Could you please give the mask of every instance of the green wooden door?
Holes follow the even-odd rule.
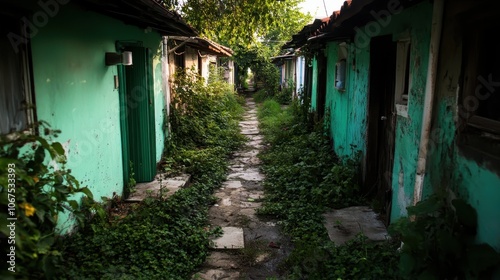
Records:
[[[156,162],[155,158],[156,152],[154,105],[153,78],[152,73],[152,56],[150,50],[141,46],[124,46],[122,50],[131,51],[133,59],[133,65],[129,66],[121,66],[120,76],[121,94],[123,94],[122,115],[123,124],[122,129],[125,133],[122,140],[122,144],[127,147],[124,152],[124,159],[127,158],[132,163],[134,179],[138,182],[148,182],[153,180],[156,174]],[[128,170],[129,164],[123,167]]]

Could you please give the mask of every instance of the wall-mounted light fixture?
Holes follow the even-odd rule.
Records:
[[[132,52],[128,51],[125,51],[121,53],[107,52],[105,54],[105,62],[106,66],[119,65],[132,65]]]

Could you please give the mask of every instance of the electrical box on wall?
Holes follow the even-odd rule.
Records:
[[[339,90],[344,90],[345,88],[346,67],[346,61],[344,58],[336,63],[335,80],[335,88]]]
[[[344,91],[346,86],[346,77],[348,49],[348,46],[346,42],[343,42],[338,45],[338,58],[335,69],[335,87],[337,90]]]

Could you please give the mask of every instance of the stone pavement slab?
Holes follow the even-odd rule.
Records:
[[[212,249],[239,249],[244,248],[244,240],[243,229],[239,227],[222,227],[223,232],[222,236],[213,240]]]
[[[324,214],[325,222],[325,226],[331,241],[332,241],[337,245],[341,245],[355,237],[360,232],[364,234],[369,240],[376,241],[382,241],[388,239],[388,235],[387,230],[382,221],[377,218],[377,214],[373,210],[366,206],[355,206],[336,210],[334,210]]]
[[[172,195],[181,188],[186,187],[189,183],[190,179],[190,175],[184,174],[174,177],[169,178],[164,174],[158,174],[152,182],[143,183],[139,183],[135,186],[134,190],[126,201],[129,202],[139,202],[143,200],[148,197],[160,197],[160,195],[164,198],[168,197]]]

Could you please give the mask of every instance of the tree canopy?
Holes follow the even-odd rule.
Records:
[[[166,0],[170,6],[175,5],[189,24],[201,32],[203,36],[222,44],[230,47],[238,52],[258,47],[269,47],[269,55],[275,55],[283,43],[291,39],[291,35],[297,32],[312,19],[311,15],[302,13],[298,6],[304,0],[185,0],[182,4],[176,0]]]

